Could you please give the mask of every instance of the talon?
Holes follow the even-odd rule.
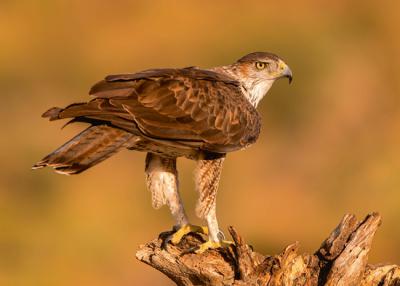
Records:
[[[207,250],[212,249],[224,248],[228,248],[232,245],[234,245],[234,242],[226,240],[218,241],[220,242],[210,241],[210,240],[200,245],[195,249],[194,248],[194,253],[198,254],[202,254],[203,253]]]
[[[166,232],[165,235],[161,236],[158,237],[162,240],[161,246],[161,249],[166,250],[167,250],[167,245],[169,241],[170,243],[173,233],[175,232],[171,231],[173,232]]]
[[[162,246],[163,249],[166,249],[166,245],[170,242],[174,245],[176,245],[181,241],[184,236],[190,233],[201,233],[207,235],[208,235],[208,228],[205,226],[200,226],[189,224],[187,224],[178,229],[175,230],[175,226],[174,228],[175,232],[171,234],[163,241]]]

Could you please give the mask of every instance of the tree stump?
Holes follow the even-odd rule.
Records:
[[[380,214],[373,213],[366,216],[364,220],[358,221],[354,215],[348,213],[314,254],[298,254],[298,242],[294,243],[288,246],[279,254],[271,256],[258,253],[248,246],[233,227],[229,227],[229,231],[235,244],[228,249],[209,250],[201,254],[187,253],[187,250],[204,242],[206,238],[197,233],[189,234],[176,246],[169,244],[166,250],[162,249],[163,233],[159,238],[141,246],[136,255],[137,259],[149,265],[165,274],[178,285],[190,286],[195,285],[231,285],[240,286],[244,285],[293,286],[302,285],[315,286],[351,286],[355,285],[360,286],[400,286],[400,267],[396,265],[368,265],[367,261],[373,237],[381,222]]]

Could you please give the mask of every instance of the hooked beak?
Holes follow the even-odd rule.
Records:
[[[289,85],[291,83],[293,78],[291,69],[289,67],[286,63],[281,60],[279,62],[279,72],[280,70],[278,77],[279,78],[287,77],[289,81]]]
[[[291,69],[286,65],[285,66],[285,67],[282,73],[282,77],[287,77],[289,81],[289,85],[292,81],[293,77]]]

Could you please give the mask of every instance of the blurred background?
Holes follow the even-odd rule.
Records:
[[[376,236],[369,262],[387,262],[400,264],[400,149],[400,115],[399,111],[400,73],[399,1],[217,1],[76,1],[21,1],[1,0],[0,5],[0,115],[2,134],[0,142],[0,285],[173,285],[170,281],[151,268],[134,259],[139,244],[147,242],[172,226],[173,222],[166,207],[158,211],[152,210],[150,194],[144,184],[144,153],[124,151],[81,175],[68,177],[56,174],[50,170],[31,171],[30,166],[85,127],[73,124],[61,131],[62,122],[51,123],[39,117],[47,108],[87,100],[88,87],[108,74],[130,72],[155,67],[213,66],[227,64],[252,51],[271,51],[283,57],[293,70],[294,82],[289,86],[286,81],[277,82],[259,107],[263,120],[263,130],[257,144],[246,150],[230,154],[225,164],[218,199],[218,216],[223,231],[231,224],[260,252],[274,254],[293,241],[300,240],[302,252],[314,252],[346,212],[356,213],[360,218],[373,210],[383,215],[383,223]],[[181,189],[186,207],[193,222],[198,223],[193,211],[197,197],[192,182],[194,163],[182,158],[178,163],[181,177]]]

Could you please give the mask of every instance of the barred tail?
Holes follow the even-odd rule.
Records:
[[[99,163],[108,158],[123,148],[129,146],[129,141],[134,135],[123,130],[106,125],[93,125],[86,129],[76,136],[35,164],[31,169],[37,169],[49,166],[54,168],[57,173],[66,174],[66,175],[77,174]]]

